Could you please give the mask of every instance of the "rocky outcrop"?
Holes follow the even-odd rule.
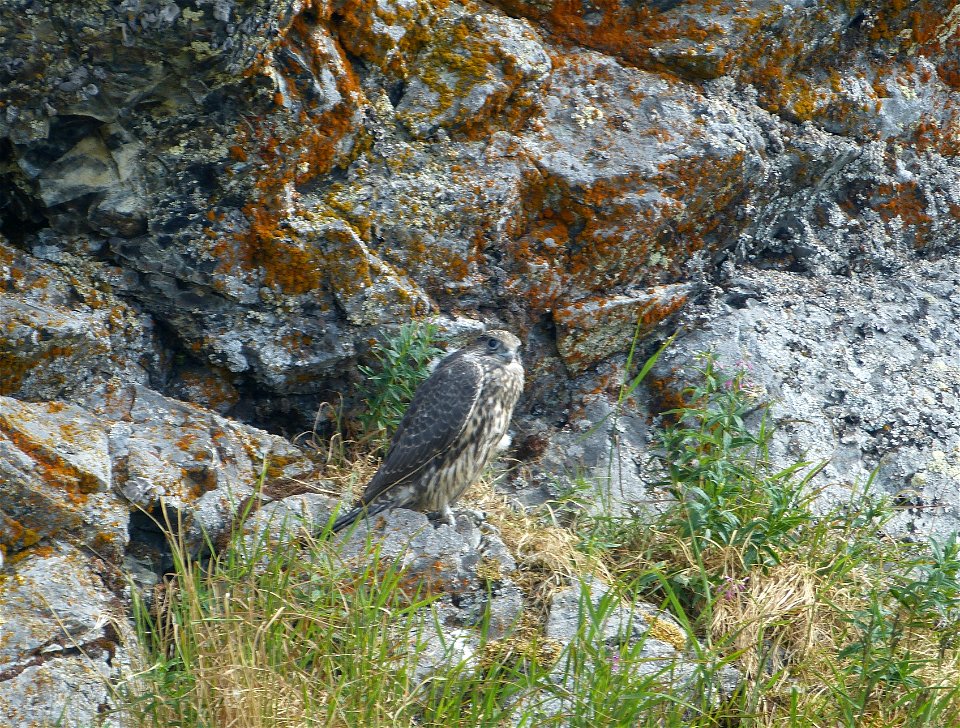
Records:
[[[484,620],[488,620],[487,638],[497,641],[509,633],[518,621],[523,607],[521,590],[512,580],[518,565],[497,533],[489,528],[482,530],[466,515],[460,515],[455,527],[431,524],[425,515],[401,509],[376,518],[373,524],[362,522],[342,544],[341,554],[346,560],[369,557],[369,541],[372,533],[376,538],[378,556],[385,562],[401,564],[404,590],[424,596],[441,596],[430,605],[444,625],[453,628],[478,627]],[[475,650],[480,646],[479,634],[467,634],[459,648]]]
[[[0,584],[0,623],[4,633],[0,645],[0,711],[8,725],[37,726],[50,724],[124,726],[123,717],[108,717],[118,707],[109,685],[129,677],[135,667],[135,641],[122,592],[125,577],[109,561],[58,540],[48,540],[45,545],[21,554],[7,565]]]
[[[604,508],[628,508],[648,493],[643,464],[655,399],[641,389],[612,417],[632,344],[638,342],[633,364],[675,328],[685,330],[654,375],[661,390],[680,387],[696,351],[715,347],[727,363],[749,361],[758,384],[778,400],[778,457],[830,457],[823,482],[852,483],[879,467],[877,483],[906,507],[892,527],[906,533],[955,530],[958,520],[957,262],[960,257],[960,6],[953,0],[726,3],[506,0],[485,4],[430,0],[0,1],[0,245],[0,543],[7,557],[0,588],[29,583],[35,567],[104,574],[124,563],[146,581],[164,564],[149,517],[176,517],[192,549],[229,530],[232,514],[265,472],[269,483],[308,478],[314,469],[288,439],[313,427],[319,403],[352,396],[356,365],[374,336],[413,316],[430,316],[450,341],[487,323],[511,327],[523,336],[529,383],[518,412],[515,456],[540,463],[518,494],[529,502],[550,493],[552,473],[579,468],[597,475]],[[83,664],[63,644],[41,660],[56,631],[48,620],[49,635],[11,641],[0,675],[3,695],[22,693],[56,667],[86,686],[93,671],[113,677],[121,656]],[[109,655],[122,655],[122,639],[79,614],[67,631]],[[103,576],[90,601],[117,615],[124,591]],[[68,720],[83,726],[107,703],[92,686]],[[20,725],[55,720],[52,704],[40,699]],[[319,519],[328,503],[316,500],[271,508],[306,508]],[[0,605],[27,604],[27,592]]]
[[[674,380],[674,386],[693,378],[692,365],[696,352],[714,350],[722,367],[747,369],[748,383],[774,404],[771,412],[777,429],[770,453],[784,465],[802,460],[828,462],[820,481],[831,486],[821,496],[824,507],[850,501],[854,483],[861,488],[871,481],[874,492],[890,496],[899,507],[890,527],[894,532],[922,539],[931,534],[943,537],[960,530],[960,361],[957,357],[960,310],[960,266],[956,260],[921,261],[894,274],[875,272],[815,280],[794,273],[744,271],[705,307],[697,327],[667,351],[652,376]]]
[[[724,6],[598,4],[592,10],[559,3],[503,2],[502,10],[445,2],[229,3],[187,7],[170,2],[105,7],[7,2],[5,10],[17,32],[5,39],[7,89],[0,135],[5,141],[6,230],[55,256],[78,246],[122,268],[110,290],[139,302],[211,381],[241,383],[244,416],[276,415],[278,405],[254,390],[267,389],[308,423],[317,397],[369,336],[368,330],[420,313],[497,310],[503,322],[526,331],[556,325],[561,329],[559,353],[568,373],[578,375],[614,353],[610,344],[586,354],[567,333],[598,327],[623,340],[624,300],[649,296],[645,288],[683,281],[691,254],[708,252],[708,266],[763,257],[770,265],[836,272],[851,266],[891,265],[902,250],[948,251],[957,234],[955,61],[947,50],[957,30],[952,7],[837,3],[815,8],[773,1],[736,14]],[[645,317],[655,325],[690,299],[665,289]],[[57,58],[42,68],[35,58]]]

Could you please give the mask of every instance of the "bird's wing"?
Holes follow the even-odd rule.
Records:
[[[482,381],[482,368],[471,358],[454,354],[440,364],[431,376],[420,385],[392,440],[391,445],[382,465],[366,487],[360,501],[365,505],[395,486],[411,480],[436,457],[448,449],[463,431],[478,402]]]

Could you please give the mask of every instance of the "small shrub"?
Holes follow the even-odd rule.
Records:
[[[770,464],[767,447],[772,433],[767,416],[768,404],[759,402],[744,370],[730,372],[719,368],[711,355],[703,355],[702,383],[685,391],[687,406],[666,413],[676,417],[676,424],[666,427],[662,434],[663,453],[661,459],[666,477],[661,483],[676,499],[676,506],[667,513],[667,523],[689,542],[695,555],[719,548],[734,547],[742,556],[743,569],[748,570],[755,564],[771,565],[778,562],[780,552],[794,544],[800,527],[813,517],[808,505],[811,497],[806,486],[812,474],[804,478],[796,477],[806,463],[798,463],[779,471]],[[762,414],[755,433],[744,422],[758,410]]]
[[[363,405],[359,416],[364,440],[378,450],[385,448],[398,425],[418,386],[429,374],[429,363],[444,352],[436,346],[437,327],[432,324],[413,321],[402,325],[397,331],[372,347],[370,353],[375,363],[357,367],[367,380],[359,392]]]

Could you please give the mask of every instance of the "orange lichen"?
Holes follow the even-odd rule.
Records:
[[[330,171],[337,163],[342,152],[341,143],[352,133],[359,95],[359,85],[340,48],[324,45],[320,23],[326,23],[311,2],[292,20],[275,44],[256,62],[257,72],[280,75],[282,83],[272,96],[274,106],[262,116],[249,119],[237,131],[237,143],[229,148],[231,157],[237,161],[256,161],[253,198],[243,209],[249,227],[226,237],[216,232],[206,234],[211,240],[211,252],[219,261],[218,272],[245,277],[292,295],[304,294],[320,288],[323,282],[321,255],[308,242],[300,240],[285,222],[298,214],[295,209],[296,187]],[[307,63],[316,78],[334,70],[340,102],[325,111],[319,108],[311,82],[275,56],[273,52],[284,45]]]
[[[898,218],[912,231],[914,239],[914,246],[918,248],[922,247],[927,237],[932,219],[931,215],[926,211],[926,202],[917,183],[912,181],[895,184],[887,184],[879,185],[875,191],[876,200],[873,205],[885,222]]]
[[[623,351],[635,336],[646,337],[662,323],[686,305],[688,299],[685,293],[666,288],[644,300],[622,300],[616,303],[603,296],[582,299],[552,312],[559,331],[558,348],[567,367],[574,372],[580,372],[618,351]],[[614,379],[623,380],[617,375]]]
[[[647,5],[624,3],[619,0],[596,0],[588,4],[575,0],[557,0],[544,4],[519,0],[499,0],[498,4],[512,14],[519,14],[533,19],[564,39],[617,56],[632,65],[638,65],[655,70],[665,68],[654,49],[661,49],[665,43],[675,41],[692,45],[717,45],[706,41],[712,38],[719,39],[723,37],[724,29],[717,23],[701,23],[696,14],[672,14]],[[694,76],[713,77],[724,71],[701,54],[692,54],[684,65],[686,71]]]
[[[944,83],[952,89],[960,91],[960,59],[951,57],[945,59],[936,66],[937,75]]]
[[[312,336],[299,331],[295,331],[282,336],[280,340],[286,349],[293,351],[308,349],[313,345],[314,340]]]
[[[917,149],[921,151],[931,150],[946,156],[960,156],[960,110],[953,109],[951,115],[943,120],[937,119],[929,115],[924,115],[916,127],[914,139]]]
[[[75,356],[76,348],[66,344],[56,345],[34,350],[23,351],[22,346],[18,345],[18,339],[14,337],[7,341],[0,339],[0,387],[0,395],[8,395],[16,393],[26,377],[37,367],[42,366],[44,362],[55,362]],[[108,349],[106,344],[99,342],[91,346],[89,353],[99,353]],[[18,326],[11,321],[8,325],[8,332],[13,334]],[[49,374],[45,376],[62,376]]]
[[[117,534],[101,530],[94,535],[90,544],[90,548],[97,553],[105,553],[122,551],[123,545]]]
[[[662,165],[655,180],[632,174],[570,189],[561,178],[546,177],[541,171],[528,174],[520,198],[524,209],[504,228],[511,241],[505,246],[510,268],[517,276],[510,284],[511,291],[523,296],[531,312],[547,312],[556,307],[560,296],[573,290],[583,293],[608,291],[610,287],[628,282],[654,284],[675,280],[684,261],[696,250],[721,244],[727,238],[722,226],[736,224],[732,216],[724,215],[723,210],[733,207],[745,188],[744,171],[745,153],[739,151],[724,158],[686,159]],[[655,187],[669,199],[653,199],[644,192]],[[651,321],[657,313],[650,311]]]
[[[353,235],[348,230],[331,230],[326,233],[330,246],[323,256],[319,264],[321,268],[330,272],[331,276],[330,285],[345,297],[349,297],[361,292],[372,283],[370,262],[366,254]]]
[[[657,414],[664,415],[669,412],[682,409],[687,405],[681,389],[678,388],[678,381],[675,375],[671,374],[665,377],[647,377],[646,385],[652,396],[652,411]],[[676,422],[678,415],[666,415],[671,422]]]
[[[27,373],[33,368],[35,363],[22,355],[11,352],[0,352],[0,371],[3,375],[0,379],[0,395],[10,395],[17,392]]]
[[[38,442],[0,420],[0,430],[12,444],[34,462],[34,470],[45,483],[56,488],[63,493],[67,501],[75,505],[84,504],[87,495],[102,489],[102,484],[96,476],[79,468],[66,460],[56,452],[55,443]],[[70,432],[61,430],[59,439],[68,443],[71,439]],[[82,435],[82,430],[73,434],[74,439]]]
[[[400,116],[406,123],[414,125],[440,123],[447,129],[471,139],[487,139],[494,128],[518,130],[535,109],[535,95],[525,84],[524,70],[511,53],[500,45],[495,36],[489,37],[476,25],[480,21],[474,18],[463,18],[450,25],[445,25],[435,29],[427,50],[418,57],[416,77],[433,92],[435,98],[428,109],[415,112],[407,110]],[[460,105],[460,101],[470,96],[472,91],[481,87],[486,91],[483,106],[478,109]]]
[[[738,151],[725,158],[703,158],[692,164],[689,160],[660,164],[659,185],[663,192],[681,203],[680,212],[667,211],[668,227],[660,226],[656,238],[666,252],[666,257],[680,264],[696,251],[714,246],[723,238],[722,226],[733,222],[720,212],[733,207],[745,189],[744,170],[745,152]]]
[[[47,558],[51,556],[56,552],[52,545],[41,545],[30,550],[29,554],[35,557],[42,558]],[[27,546],[32,545],[26,543],[23,545]]]
[[[175,447],[182,450],[189,450],[196,440],[197,438],[196,434],[187,432],[175,443]]]
[[[184,385],[190,392],[189,400],[217,409],[235,404],[240,394],[229,382],[230,375],[228,371],[209,365],[209,371],[205,370],[196,371],[188,370],[180,373],[180,378]]]
[[[399,3],[391,5],[370,0],[347,0],[339,4],[331,21],[339,40],[349,52],[380,68],[384,72],[400,78],[406,78],[408,73],[407,61],[413,57],[430,36],[432,28],[432,19],[444,11],[449,5],[449,0],[421,0],[411,3]],[[390,28],[391,32],[380,31],[385,27]]]
[[[42,537],[38,532],[9,517],[4,517],[3,522],[5,528],[0,534],[1,547],[5,549],[10,546],[26,549],[34,545],[40,541]]]

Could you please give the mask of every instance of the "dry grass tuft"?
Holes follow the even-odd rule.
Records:
[[[490,641],[485,644],[478,661],[478,669],[482,671],[494,665],[503,665],[520,662],[528,662],[547,667],[551,666],[560,658],[564,646],[555,640],[543,637],[543,625],[530,612],[524,612],[511,634],[503,639]]]
[[[507,496],[495,490],[491,481],[484,479],[473,485],[464,496],[463,502],[483,510],[489,523],[497,528],[502,539],[517,561],[518,573],[512,577],[527,597],[529,606],[540,613],[541,618],[545,618],[547,608],[553,595],[568,586],[573,579],[589,574],[605,575],[609,577],[602,564],[577,549],[578,537],[568,529],[546,524],[521,507],[513,505]]]
[[[765,570],[757,568],[741,579],[729,577],[713,606],[710,629],[715,643],[729,645],[731,650],[739,655],[739,665],[748,678],[756,678],[763,669],[777,671],[787,662],[803,661],[815,645],[820,644],[827,636],[821,617],[824,609],[817,596],[817,577],[811,568],[801,563],[784,563]]]
[[[279,663],[270,652],[271,642],[265,635],[278,620],[296,620],[297,605],[287,602],[269,613],[264,611],[258,584],[252,573],[250,580],[235,580],[199,574],[197,562],[187,562],[177,580],[168,582],[165,589],[157,592],[154,613],[155,636],[167,646],[167,658],[189,658],[191,692],[183,698],[196,706],[206,706],[218,725],[233,728],[293,727],[302,725],[303,697],[310,688],[309,674],[291,668],[292,663]],[[184,719],[183,706],[168,700],[156,703],[149,718],[141,724],[158,726],[177,725]]]

